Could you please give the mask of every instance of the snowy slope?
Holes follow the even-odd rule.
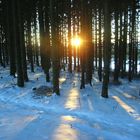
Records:
[[[131,84],[126,80],[121,81],[123,84],[119,86],[110,85],[109,92],[109,99],[105,99],[100,96],[102,84],[94,76],[93,83],[93,88],[87,85],[85,90],[79,90],[80,79],[80,75],[78,73],[72,74],[62,72],[60,80],[61,97],[54,95],[50,97],[40,97],[35,95],[32,89],[43,85],[52,85],[45,82],[45,77],[41,69],[37,68],[35,73],[29,73],[30,82],[26,83],[25,88],[20,88],[16,86],[16,81],[17,80],[8,75],[9,71],[5,69],[0,68],[0,112],[0,140],[67,140],[132,140],[140,140],[140,108],[139,85],[139,81],[134,80]]]

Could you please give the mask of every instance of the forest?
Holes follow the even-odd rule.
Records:
[[[108,86],[110,73],[112,73],[114,83],[119,84],[119,77],[123,78],[127,76],[129,81],[132,81],[133,77],[138,76],[139,72],[138,68],[139,62],[139,19],[139,0],[120,0],[116,1],[110,0],[102,1],[104,0],[66,0],[68,1],[62,0],[29,0],[22,1],[14,0],[1,0],[0,7],[0,15],[1,19],[0,26],[0,64],[4,67],[10,64],[10,75],[15,76],[17,73],[17,85],[23,88],[24,82],[28,81],[27,65],[29,64],[33,73],[35,65],[42,67],[46,76],[46,81],[50,83],[50,69],[52,69],[53,92],[60,94],[59,87],[59,74],[61,69],[68,66],[68,70],[71,74],[75,70],[81,73],[81,84],[80,89],[85,88],[85,84],[92,84],[92,75],[94,75],[94,71],[98,71],[99,80],[103,82],[102,91],[101,95],[104,97],[108,97]],[[111,70],[110,63],[114,62],[114,68]],[[72,38],[76,42],[80,42],[77,44],[72,42]],[[127,64],[129,68],[126,68]]]
[[[139,130],[140,110],[139,106],[140,102],[140,26],[140,0],[0,0],[0,135],[0,139],[4,140],[19,139],[29,139],[24,135],[30,132],[31,139],[48,139],[56,140],[63,139],[70,140],[93,140],[94,138],[99,140],[110,139],[114,138],[113,133],[116,139],[139,139]],[[7,133],[6,127],[2,126],[2,113],[6,114],[10,111],[1,108],[8,108],[9,104],[15,107],[19,107],[15,118],[17,118],[20,109],[25,113],[24,108],[31,109],[27,114],[31,115],[30,122],[32,122],[32,118],[37,117],[29,113],[34,113],[33,108],[37,110],[38,114],[51,120],[56,114],[60,120],[55,122],[54,124],[65,120],[69,124],[71,128],[66,128],[70,131],[65,131],[65,125],[57,129],[64,131],[56,137],[49,137],[50,133],[56,134],[60,132],[47,132],[48,138],[44,137],[45,133],[42,135],[37,132],[35,135],[31,134],[31,131],[23,131],[24,134],[16,138]],[[49,97],[37,97],[37,103],[34,103],[34,99],[30,98],[25,104],[25,97],[29,97],[42,83],[50,90]],[[98,134],[93,136],[90,132],[94,132],[90,126],[92,122],[93,126],[102,137],[98,136]],[[103,130],[111,131],[111,135],[106,132],[98,132],[99,127],[95,123],[102,125]],[[51,117],[43,116],[45,111],[55,113]],[[82,123],[78,123],[80,119],[84,122],[88,122],[89,126],[83,127]],[[73,132],[73,127],[80,133],[75,139],[76,134]],[[71,138],[61,136],[66,133],[70,134]],[[16,122],[13,126],[13,130],[19,126]],[[40,128],[47,128],[41,123]],[[61,115],[69,115],[71,118],[63,116]],[[78,121],[74,121],[75,115]],[[13,121],[11,117],[6,119]],[[26,115],[21,114],[23,119]],[[115,124],[115,117],[118,123]],[[4,127],[5,132],[1,133]],[[109,117],[109,113],[114,115]],[[18,105],[25,106],[20,108]],[[49,130],[55,130],[54,127]],[[42,103],[38,103],[38,99]],[[80,131],[84,131],[85,135]],[[42,89],[39,89],[41,94]],[[39,123],[36,123],[36,128]],[[36,134],[40,137],[35,137]],[[116,132],[120,133],[115,135]],[[115,129],[113,125],[117,127]],[[32,130],[32,126],[29,130]],[[85,131],[89,129],[89,132]],[[114,114],[111,112],[113,110]],[[108,118],[111,120],[106,120]],[[45,121],[41,119],[40,121]]]

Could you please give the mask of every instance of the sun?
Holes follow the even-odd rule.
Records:
[[[72,46],[76,46],[76,47],[80,46],[82,41],[81,41],[80,37],[75,37],[71,39],[71,42]]]

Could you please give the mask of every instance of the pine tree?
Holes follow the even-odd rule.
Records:
[[[51,29],[52,45],[52,61],[53,77],[53,92],[57,94],[58,95],[60,95],[59,86],[59,59],[58,48],[57,44],[58,46],[57,40],[58,42],[57,38],[58,40],[58,36],[57,32],[58,34],[57,21],[57,7],[58,9],[57,4],[58,4],[56,0],[52,1],[50,0],[50,11],[51,25]]]
[[[104,66],[103,79],[102,94],[101,93],[102,97],[108,98],[108,88],[109,78],[110,62],[110,57],[111,41],[111,21],[110,8],[110,4],[109,6],[110,1],[108,0],[106,0],[104,4]]]

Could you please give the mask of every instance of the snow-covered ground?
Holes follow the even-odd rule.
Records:
[[[36,96],[32,88],[46,85],[51,86],[45,82],[45,77],[41,69],[37,68],[35,73],[29,73],[30,82],[26,83],[24,88],[20,88],[16,86],[16,81],[13,77],[9,76],[8,68],[4,69],[0,67],[0,133],[0,140],[140,140],[140,98],[139,94],[140,86],[139,81],[135,80],[131,83],[126,80],[122,80],[122,85],[118,86],[110,85],[109,90],[109,99],[105,99],[100,96],[102,84],[95,76],[93,79],[93,86],[91,87],[87,85],[85,90],[79,90],[80,80],[80,75],[77,73],[70,74],[62,71],[60,81],[61,96],[57,96],[54,94],[53,96],[49,97]]]

